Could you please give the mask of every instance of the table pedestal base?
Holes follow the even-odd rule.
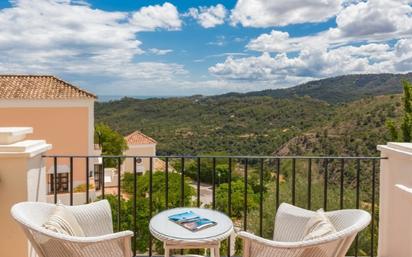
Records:
[[[220,257],[220,243],[214,244],[172,244],[165,242],[164,245],[165,254],[163,255],[166,257],[170,257],[170,251],[174,249],[210,249],[211,255],[211,257]]]

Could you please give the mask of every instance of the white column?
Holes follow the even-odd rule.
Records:
[[[388,157],[384,160],[381,160],[380,171],[380,185],[379,230],[378,257],[412,257],[412,143],[389,143],[386,145],[382,145],[378,146],[382,157]]]
[[[46,201],[46,178],[45,169],[41,155],[52,147],[43,140],[24,140],[25,136],[33,131],[32,128],[0,127],[0,226],[1,230],[0,237],[0,256],[17,257],[32,256],[32,251],[28,246],[28,242],[22,230],[12,218],[10,214],[10,210],[12,205],[18,202],[25,201]]]

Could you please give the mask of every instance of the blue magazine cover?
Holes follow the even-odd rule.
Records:
[[[173,221],[177,223],[186,222],[192,220],[201,218],[198,215],[191,211],[186,211],[188,212],[184,212],[176,214],[169,216],[169,220]]]
[[[168,217],[169,219],[170,220],[176,223],[193,232],[197,231],[216,225],[217,223],[206,218],[201,217],[193,212],[191,211],[186,211],[188,212],[184,212],[172,215]]]

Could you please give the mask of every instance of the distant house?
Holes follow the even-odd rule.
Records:
[[[139,131],[135,131],[129,135],[125,137],[127,144],[129,149],[124,152],[124,155],[145,157],[146,156],[156,156],[156,148],[157,142],[152,138],[144,134]],[[136,171],[141,174],[151,169],[150,168],[150,158],[136,158]],[[122,172],[133,172],[134,166],[133,161],[135,160],[132,158],[126,158],[123,164],[122,168]],[[165,162],[157,158],[153,158],[152,167],[153,171],[157,171],[159,170],[164,171],[165,167]]]
[[[48,154],[71,155],[92,155],[94,150],[93,138],[94,132],[94,103],[96,99],[95,95],[53,76],[27,75],[0,75],[0,126],[5,127],[9,126],[13,127],[20,126],[33,127],[34,131],[30,138],[43,139],[52,144],[52,149]],[[60,193],[69,192],[68,183],[69,179],[68,175],[70,170],[68,160],[59,159],[57,167],[58,176],[56,189]],[[85,181],[86,174],[91,173],[85,170],[85,160],[76,159],[74,163],[73,183],[75,187]],[[47,165],[47,170],[49,173],[48,180],[53,182],[54,165],[49,158]],[[49,183],[49,191],[53,192],[53,185]]]

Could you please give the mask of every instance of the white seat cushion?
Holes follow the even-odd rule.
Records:
[[[304,232],[304,236],[303,240],[311,240],[319,238],[336,232],[336,230],[334,226],[325,214],[322,208],[316,212],[316,214],[311,218],[310,218],[305,227]]]
[[[72,236],[84,237],[85,235],[77,220],[71,211],[63,205],[57,204],[55,208],[51,215],[48,219],[43,225],[45,228],[53,231],[59,233]]]

